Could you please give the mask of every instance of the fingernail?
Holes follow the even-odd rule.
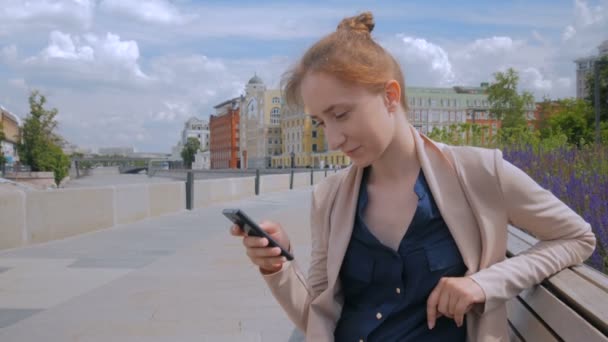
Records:
[[[281,258],[282,262],[286,262],[287,261],[286,257],[283,257]]]

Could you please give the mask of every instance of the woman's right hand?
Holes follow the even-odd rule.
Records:
[[[246,248],[246,252],[252,263],[258,266],[263,274],[269,274],[281,271],[283,263],[287,261],[285,257],[281,256],[281,249],[278,247],[268,247],[269,242],[266,238],[262,238],[253,236],[249,236],[240,228],[236,225],[232,225],[230,231],[233,236],[243,237],[243,244]],[[264,221],[258,225],[275,240],[280,245],[288,251],[290,251],[290,240],[280,224],[269,221]]]

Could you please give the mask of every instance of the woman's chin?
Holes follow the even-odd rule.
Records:
[[[361,168],[364,168],[370,165],[371,163],[371,161],[367,160],[367,159],[359,157],[360,158],[355,157],[351,157],[350,159],[353,166]]]

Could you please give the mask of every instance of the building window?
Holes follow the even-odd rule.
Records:
[[[433,111],[433,120],[434,122],[438,122],[440,120],[440,116],[439,112],[435,111],[434,113]]]
[[[280,104],[280,99],[277,97],[273,97],[272,102],[274,104]]]
[[[270,137],[268,140],[269,145],[270,144],[272,144],[272,140]]]
[[[317,152],[317,144],[313,144],[312,147],[312,152]]]
[[[316,138],[317,136],[317,131],[312,131],[312,138]]]

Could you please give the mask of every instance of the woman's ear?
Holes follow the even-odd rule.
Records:
[[[385,85],[385,104],[389,112],[396,112],[398,109],[400,104],[401,88],[399,84],[396,80],[389,80]]]

